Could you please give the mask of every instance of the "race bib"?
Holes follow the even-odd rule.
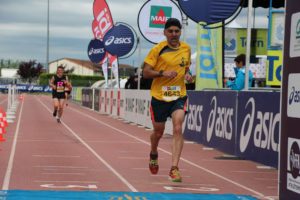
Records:
[[[56,91],[59,92],[64,92],[64,82],[60,81],[62,82],[57,82],[57,87]]]
[[[181,87],[179,86],[163,86],[162,89],[162,96],[164,100],[168,101],[172,101],[178,99],[180,97]]]

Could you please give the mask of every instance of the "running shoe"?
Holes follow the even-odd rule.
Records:
[[[54,110],[53,115],[53,117],[56,117],[57,113],[57,110]]]
[[[178,168],[177,167],[175,168],[172,167],[169,173],[169,179],[173,182],[182,182],[182,179]]]
[[[61,122],[60,118],[57,118],[57,123],[61,123]]]
[[[158,155],[156,154],[152,155],[150,154],[149,169],[152,174],[157,174],[159,169],[158,160]]]

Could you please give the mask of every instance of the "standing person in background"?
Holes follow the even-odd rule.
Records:
[[[50,81],[50,86],[52,89],[52,93],[53,103],[54,107],[53,116],[56,117],[58,123],[60,123],[63,112],[64,105],[65,101],[65,89],[69,84],[67,76],[64,75],[64,67],[58,65],[56,75],[53,76]]]
[[[183,146],[182,126],[187,108],[187,96],[185,84],[185,80],[192,82],[192,77],[189,71],[191,52],[190,46],[184,42],[180,41],[181,31],[182,26],[179,20],[174,18],[169,18],[165,24],[164,33],[166,40],[159,43],[152,48],[144,61],[143,78],[153,78],[151,89],[151,110],[152,122],[154,130],[150,137],[151,145],[149,168],[152,174],[157,174],[159,169],[158,160],[158,145],[165,129],[165,123],[168,117],[172,117],[173,129],[172,154],[172,165],[169,174],[170,180],[174,182],[181,182],[182,180],[178,166]]]
[[[234,81],[226,80],[226,86],[232,89],[233,90],[239,90],[237,91],[244,89],[245,85],[245,62],[246,58],[245,54],[240,54],[234,59],[236,67],[234,69],[236,77]],[[249,69],[249,87],[253,86],[252,85],[253,79],[253,74]]]

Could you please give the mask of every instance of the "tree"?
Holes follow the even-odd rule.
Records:
[[[26,81],[30,83],[34,80],[37,79],[42,72],[44,67],[40,63],[36,63],[36,62],[34,59],[33,61],[25,62],[21,62],[19,66],[18,72],[17,72],[20,76],[23,81]]]

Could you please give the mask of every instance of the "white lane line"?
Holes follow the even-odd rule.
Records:
[[[61,123],[75,138],[79,141],[100,161],[114,174],[129,188],[132,192],[138,192],[138,190],[132,185],[119,173],[107,162],[91,147],[82,139],[66,124],[62,121]],[[52,112],[39,98],[38,100],[51,114]]]
[[[36,180],[33,182],[40,183],[92,183],[96,184],[100,182],[97,181],[84,181],[80,180],[76,181],[61,181],[47,180]]]
[[[60,168],[75,169],[88,169],[88,167],[78,166],[51,166],[43,165],[45,166],[37,165],[39,166],[34,166],[32,167],[39,168]]]
[[[82,176],[87,174],[85,173],[54,173],[56,172],[50,173],[51,172],[47,173],[43,173],[41,174],[48,175],[77,175]]]
[[[76,156],[66,155],[31,155],[34,157],[39,157],[44,158],[42,157],[47,158],[53,158],[51,157],[56,158],[80,158],[80,156]]]
[[[14,160],[16,150],[16,146],[19,133],[20,127],[21,118],[23,110],[24,102],[25,101],[22,101],[21,108],[19,114],[18,120],[14,137],[13,141],[10,155],[6,172],[4,178],[2,188],[2,190],[8,190],[9,188],[10,179],[11,177]]]
[[[277,172],[266,171],[262,172],[264,171],[230,171],[233,173],[247,173],[262,174],[277,174]]]
[[[255,166],[259,169],[272,170],[272,169],[275,170],[275,168],[268,166]]]
[[[148,158],[142,157],[118,157],[119,159],[123,159],[136,160],[147,160],[148,162]]]
[[[186,163],[192,166],[202,170],[225,181],[226,181],[236,186],[252,193],[260,197],[260,198],[264,198],[267,200],[271,200],[263,194],[257,191],[239,183],[235,181],[225,177],[219,174],[208,169],[197,164],[182,157],[181,160]],[[91,116],[75,109],[73,108],[69,108],[72,110],[80,114],[97,122],[120,133],[127,136],[132,138],[145,144],[150,146],[150,143],[143,140],[115,127],[110,125]],[[164,149],[160,148],[157,148],[161,151],[169,155],[172,155],[172,153]]]

